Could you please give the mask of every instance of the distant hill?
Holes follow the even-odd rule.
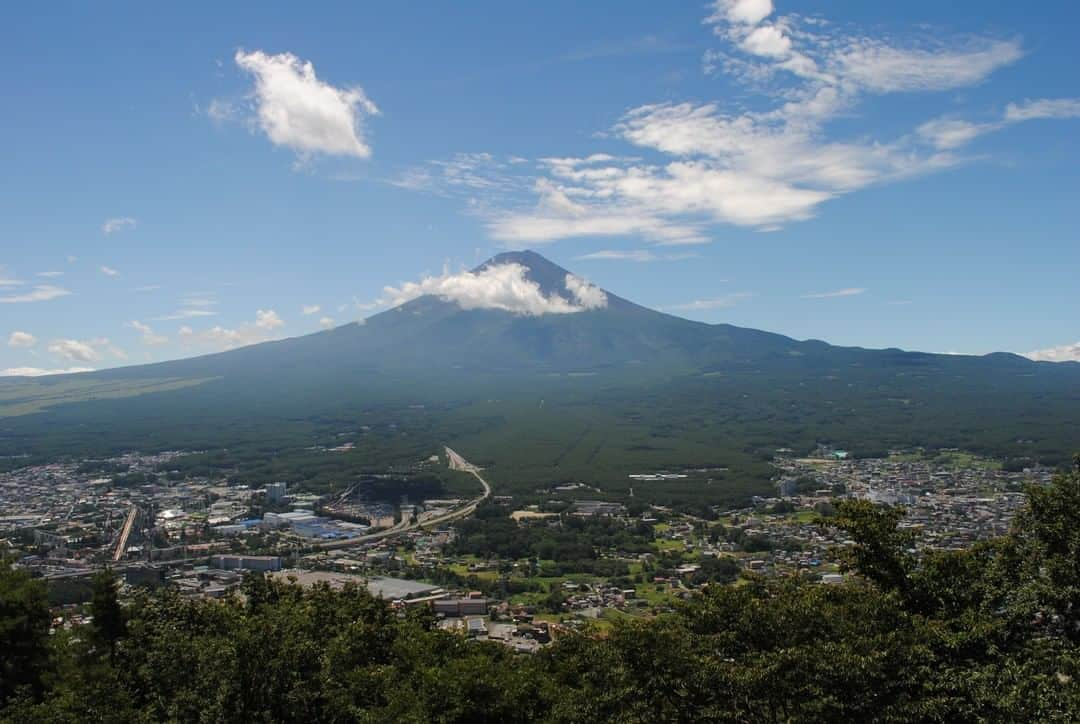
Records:
[[[818,443],[833,443],[858,452],[881,452],[892,446],[959,446],[994,455],[1058,463],[1080,446],[1080,364],[1037,363],[1015,355],[958,356],[842,347],[723,324],[703,324],[648,309],[595,287],[580,312],[531,315],[490,308],[467,308],[444,296],[424,295],[357,323],[317,333],[190,359],[76,375],[0,382],[0,455],[88,454],[138,447],[258,448],[273,440],[276,454],[366,425],[373,430],[391,421],[400,435],[366,441],[366,466],[428,450],[443,440],[496,469],[494,478],[530,491],[547,480],[594,479],[615,494],[625,489],[628,470],[721,466],[733,472],[711,492],[764,490],[770,471],[764,462],[778,446],[809,449]],[[561,308],[575,306],[577,277],[532,251],[500,254],[474,270],[475,274],[519,264],[533,293]],[[702,482],[692,480],[695,489],[658,491],[659,498],[697,495]]]

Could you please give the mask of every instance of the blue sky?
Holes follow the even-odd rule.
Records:
[[[1038,14],[1014,2],[723,0],[717,3],[342,3],[300,8],[294,4],[30,4],[9,8],[1,34],[4,119],[0,148],[0,370],[9,373],[108,367],[199,354],[361,319],[419,289],[455,288],[461,271],[506,248],[532,248],[621,297],[695,319],[741,325],[842,344],[973,353],[1006,350],[1052,359],[1079,358],[1077,199],[1080,191],[1080,61],[1073,37],[1080,13],[1074,2],[1043,3]]]

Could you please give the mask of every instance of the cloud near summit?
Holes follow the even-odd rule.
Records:
[[[539,284],[527,277],[528,268],[516,262],[488,266],[476,272],[466,271],[454,274],[445,271],[441,276],[426,276],[418,282],[408,282],[398,287],[385,287],[382,303],[396,306],[425,295],[431,295],[456,304],[464,310],[483,309],[501,310],[524,316],[538,316],[546,314],[567,314],[607,307],[607,296],[601,289],[572,274],[567,274],[564,283],[568,297],[555,293],[545,295]]]

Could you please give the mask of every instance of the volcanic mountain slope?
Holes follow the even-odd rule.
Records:
[[[30,456],[186,446],[208,449],[249,444],[280,450],[352,428],[396,420],[391,448],[413,455],[444,442],[472,446],[469,457],[531,480],[586,477],[625,481],[626,471],[765,460],[780,446],[806,450],[824,441],[865,452],[910,445],[955,446],[1018,459],[1061,462],[1080,446],[1080,364],[1037,363],[1008,353],[975,357],[838,347],[725,324],[709,325],[657,312],[595,287],[531,251],[497,255],[468,275],[455,275],[400,289],[406,301],[361,323],[201,357],[85,374],[0,382],[0,456]],[[365,453],[371,463],[385,451],[373,442]]]

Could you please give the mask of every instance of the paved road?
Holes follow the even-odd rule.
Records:
[[[123,557],[126,552],[129,538],[138,512],[138,507],[132,506],[127,516],[117,543],[115,551],[112,558],[113,562],[119,562]]]
[[[491,486],[481,475],[482,468],[472,464],[452,449],[445,447],[450,469],[472,474],[481,484],[483,491],[480,496],[442,515],[414,523],[404,520],[391,528],[374,533],[346,540],[331,541],[302,547],[304,551],[343,549],[350,547],[449,522],[467,517],[475,512],[477,506],[491,495]],[[132,509],[125,524],[120,543],[124,543],[124,548],[117,547],[118,552],[125,550],[127,537],[134,522],[136,509]],[[88,575],[94,571],[76,572],[46,576],[46,578],[64,578]],[[181,561],[160,561],[166,565],[176,565],[187,562],[206,560],[206,556],[196,559],[189,559]],[[127,568],[122,564],[113,569],[120,574]],[[113,562],[120,562],[115,556]]]
[[[481,468],[470,463],[458,453],[448,447],[445,447],[450,469],[472,474],[482,485],[483,491],[480,496],[442,515],[413,523],[403,520],[392,528],[352,539],[315,544],[309,548],[316,550],[331,550],[347,548],[361,544],[368,543],[404,533],[461,519],[473,514],[479,504],[491,496],[491,486],[480,474]]]

